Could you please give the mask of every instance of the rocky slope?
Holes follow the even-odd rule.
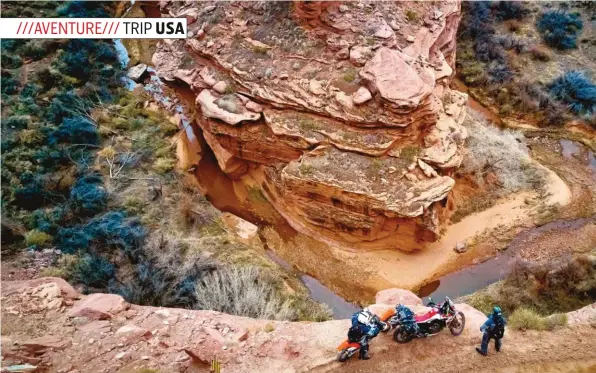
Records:
[[[342,366],[335,361],[335,347],[344,339],[349,320],[340,320],[317,323],[298,323],[257,320],[214,312],[137,306],[126,303],[121,297],[111,294],[80,295],[61,278],[42,278],[28,281],[3,281],[2,286],[2,368],[20,364],[32,365],[25,372],[77,373],[208,372],[212,358],[221,362],[221,372],[301,372],[324,371],[394,371],[397,366],[401,371],[448,372],[469,371],[479,367],[486,368],[486,361],[474,352],[473,346],[480,341],[479,326],[486,320],[482,313],[464,304],[457,306],[466,314],[466,329],[460,337],[453,337],[447,331],[427,340],[417,340],[405,345],[397,345],[389,336],[381,335],[372,342],[373,360],[366,362],[350,361]],[[552,332],[507,332],[504,352],[489,359],[498,359],[501,368],[537,362],[567,361],[580,355],[585,363],[596,359],[595,350],[589,346],[595,338],[596,329],[585,326],[594,320],[596,309],[593,305],[569,314],[571,327]],[[379,293],[373,310],[380,312],[388,307],[382,304],[405,303],[422,313],[421,300],[409,291],[391,289]]]
[[[167,81],[183,83],[191,88],[197,111],[196,120],[223,170],[233,179],[249,174],[259,181],[266,196],[297,230],[334,244],[354,248],[390,247],[408,251],[421,248],[424,242],[435,241],[449,214],[450,192],[455,182],[451,175],[460,164],[466,132],[461,123],[465,115],[466,95],[448,89],[453,73],[455,54],[455,35],[460,18],[460,3],[456,1],[435,3],[403,2],[346,3],[326,2],[199,2],[172,3],[163,0],[160,5],[161,16],[186,16],[192,37],[185,40],[165,40],[158,43],[153,59],[158,75]]]

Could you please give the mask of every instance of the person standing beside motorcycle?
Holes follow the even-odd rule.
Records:
[[[371,359],[368,352],[369,344],[368,346],[369,340],[377,336],[383,326],[380,324],[380,320],[372,312],[367,309],[364,309],[353,314],[352,319],[352,325],[348,332],[348,340],[351,342],[356,342],[360,344],[359,359],[364,360]]]
[[[398,304],[396,307],[396,313],[402,324],[406,330],[409,334],[414,335],[418,337],[422,337],[423,336],[421,332],[415,319],[415,314],[411,309],[406,306],[402,304]]]
[[[480,327],[480,331],[484,333],[482,340],[481,347],[476,349],[477,352],[484,356],[486,356],[488,352],[488,346],[491,338],[495,340],[495,348],[498,353],[501,348],[502,344],[501,340],[503,337],[505,329],[506,321],[502,314],[501,307],[495,306],[492,313],[488,315],[488,320]]]

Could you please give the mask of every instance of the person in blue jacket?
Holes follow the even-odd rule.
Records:
[[[422,337],[425,336],[421,333],[415,318],[415,314],[411,309],[404,305],[398,304],[396,307],[396,313],[403,325],[407,332],[418,337]]]
[[[484,333],[480,349],[477,346],[476,351],[485,356],[486,356],[488,352],[488,346],[491,338],[495,340],[495,348],[498,353],[501,348],[502,344],[501,340],[503,337],[505,329],[506,321],[502,314],[501,307],[495,306],[492,313],[488,315],[487,321],[480,327],[480,331]]]
[[[378,319],[372,312],[367,309],[360,310],[362,311],[354,313],[351,319],[352,325],[348,332],[348,338],[350,342],[356,342],[360,344],[359,359],[364,360],[370,359],[368,352],[369,345],[368,344],[369,340],[377,336],[382,328]]]

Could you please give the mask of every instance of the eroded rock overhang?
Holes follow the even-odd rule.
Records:
[[[420,249],[424,242],[438,239],[441,226],[448,216],[448,195],[455,182],[449,175],[460,165],[466,132],[461,124],[465,115],[466,95],[450,90],[448,86],[453,75],[456,32],[460,17],[460,2],[435,3],[354,3],[300,2],[273,4],[264,2],[168,4],[161,9],[171,15],[194,14],[189,27],[194,36],[185,40],[159,42],[153,60],[158,74],[167,80],[182,80],[193,90],[200,113],[197,120],[222,169],[234,179],[255,172],[268,198],[295,228],[337,244],[352,247],[393,247],[405,250]],[[406,9],[420,15],[417,21],[406,20]],[[212,23],[212,17],[221,17],[220,22]]]

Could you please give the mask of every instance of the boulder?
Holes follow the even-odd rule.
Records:
[[[66,300],[71,300],[78,299],[80,295],[75,289],[62,278],[52,277],[44,277],[22,282],[2,282],[2,287],[3,295],[7,295],[14,292],[18,292],[27,287],[38,288],[34,293],[43,289],[45,289],[42,294],[49,295],[45,292],[47,288],[40,286],[44,284],[56,284],[60,290],[60,296]]]
[[[345,60],[349,58],[350,54],[350,50],[348,47],[344,47],[337,52],[336,57],[337,60]]]
[[[151,331],[138,326],[133,324],[128,324],[123,326],[116,331],[115,336],[120,337],[122,341],[124,341],[128,344],[132,344],[138,341],[152,339],[153,335]]]
[[[385,22],[383,18],[380,19],[380,23],[381,24],[377,25],[376,31],[373,36],[383,39],[387,39],[395,35],[392,28]]]
[[[203,80],[208,86],[214,86],[217,82],[213,74],[211,74],[208,68],[204,67],[199,73],[200,76]]]
[[[338,102],[343,106],[349,109],[353,107],[353,101],[351,96],[345,94],[345,93],[341,91],[336,93],[335,97]]]
[[[102,320],[109,319],[115,315],[128,309],[129,305],[121,296],[113,294],[94,293],[88,296],[75,304],[69,313],[69,317],[86,317],[93,320]]]
[[[224,81],[219,81],[212,87],[215,91],[221,94],[224,94],[226,91],[228,87],[227,83]]]
[[[390,288],[378,292],[375,298],[377,304],[386,304],[390,305],[403,304],[410,306],[411,305],[422,305],[422,300],[417,295],[412,292],[408,290],[395,288]]]
[[[255,113],[260,113],[263,111],[263,107],[257,103],[253,101],[248,101],[245,105],[246,109]]]
[[[385,47],[381,47],[370,61],[369,60],[360,72],[362,79],[367,82],[372,91],[379,92],[380,96],[385,100],[400,107],[409,107],[416,108],[431,94],[434,87],[430,86],[423,81],[416,70],[405,61],[409,58],[398,51],[390,49]]]
[[[372,48],[364,46],[355,46],[350,49],[349,59],[351,63],[356,66],[364,66],[367,62],[372,52]]]
[[[137,82],[141,81],[141,80],[147,71],[147,65],[145,64],[139,64],[129,69],[127,73],[127,76],[134,81]]]
[[[214,118],[219,119],[230,125],[236,125],[243,121],[257,121],[261,116],[260,114],[248,111],[242,104],[240,100],[234,100],[234,96],[229,99],[221,99],[213,95],[209,90],[205,89],[197,96],[197,103],[200,105],[203,116],[209,118]]]
[[[220,217],[224,224],[228,226],[239,239],[244,242],[248,243],[257,238],[258,238],[258,227],[255,225],[241,218],[230,213],[223,213]]]
[[[439,176],[437,172],[429,165],[422,160],[421,159],[417,159],[418,163],[419,166],[422,170],[426,177],[430,178]]]
[[[458,253],[463,253],[467,251],[467,244],[464,242],[457,242],[456,247],[455,245],[454,251]]]
[[[360,87],[352,96],[352,101],[353,99],[354,104],[362,104],[372,99],[372,95],[369,90],[364,87]]]

